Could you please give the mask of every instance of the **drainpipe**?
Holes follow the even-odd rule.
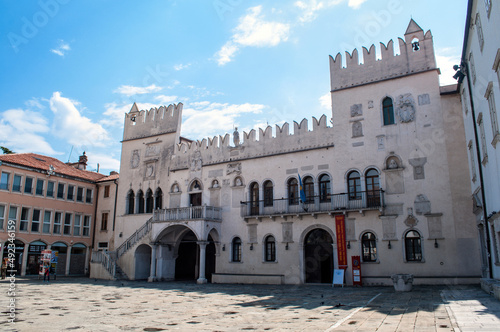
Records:
[[[116,212],[117,204],[118,185],[118,183],[116,179],[112,182],[115,184],[116,191],[115,192],[114,212],[113,213],[113,224],[112,229],[114,233],[115,230]]]
[[[486,236],[489,274],[489,278],[492,279],[493,277],[493,269],[491,259],[491,252],[490,233],[489,229],[487,208],[483,174],[479,141],[474,104],[473,92],[470,80],[470,74],[469,65],[465,58],[462,60],[462,64],[465,65],[467,81],[469,93],[470,104],[471,108],[471,112],[473,119],[473,125],[475,140],[477,160],[479,171],[480,188],[482,200],[483,216],[486,228]]]

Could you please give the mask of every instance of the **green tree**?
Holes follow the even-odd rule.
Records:
[[[0,146],[0,148],[3,152],[3,154],[14,154],[15,152],[6,147]]]

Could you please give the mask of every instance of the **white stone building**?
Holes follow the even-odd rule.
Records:
[[[455,77],[460,79],[459,89],[461,94],[467,147],[468,151],[473,205],[472,210],[474,211],[481,247],[481,254],[483,285],[487,291],[495,291],[496,296],[500,298],[500,173],[500,153],[498,152],[500,136],[497,111],[500,106],[500,93],[499,89],[500,71],[500,37],[498,33],[500,26],[500,5],[489,0],[475,1],[469,0],[461,66]],[[497,286],[493,287],[496,282]]]
[[[391,284],[390,274],[414,274],[415,283],[425,284],[478,282],[480,275],[479,249],[474,216],[470,208],[470,182],[454,180],[468,177],[467,154],[460,100],[455,86],[440,88],[431,32],[425,33],[412,19],[403,38],[399,40],[400,55],[394,54],[392,41],[382,47],[382,60],[375,59],[375,46],[363,50],[362,65],[357,50],[347,55],[346,68],[342,67],[341,54],[330,58],[332,109],[331,127],[327,117],[277,126],[244,133],[191,141],[181,137],[182,103],[140,112],[135,105],[125,118],[113,248],[109,256],[96,256],[92,265],[92,275],[104,275],[100,261],[104,261],[112,274],[115,262],[130,279],[170,280],[177,279],[195,279],[199,282],[272,283],[331,283],[334,269],[345,269],[345,283],[353,284],[353,258],[360,257],[363,285]]]

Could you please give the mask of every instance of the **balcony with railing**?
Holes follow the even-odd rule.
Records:
[[[153,216],[153,222],[164,222],[187,221],[194,220],[217,221],[222,221],[222,208],[218,207],[206,206],[189,206],[191,207],[186,207],[163,209],[155,210]]]
[[[241,217],[248,218],[268,216],[279,216],[309,214],[334,213],[342,213],[348,211],[381,210],[384,206],[384,191],[380,189],[362,192],[331,194],[318,196],[306,197],[306,202],[301,202],[298,197],[241,202]]]

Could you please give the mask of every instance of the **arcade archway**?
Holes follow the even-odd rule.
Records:
[[[304,238],[304,255],[305,283],[332,283],[333,273],[334,268],[333,241],[331,236],[327,231],[317,228],[310,231]]]

